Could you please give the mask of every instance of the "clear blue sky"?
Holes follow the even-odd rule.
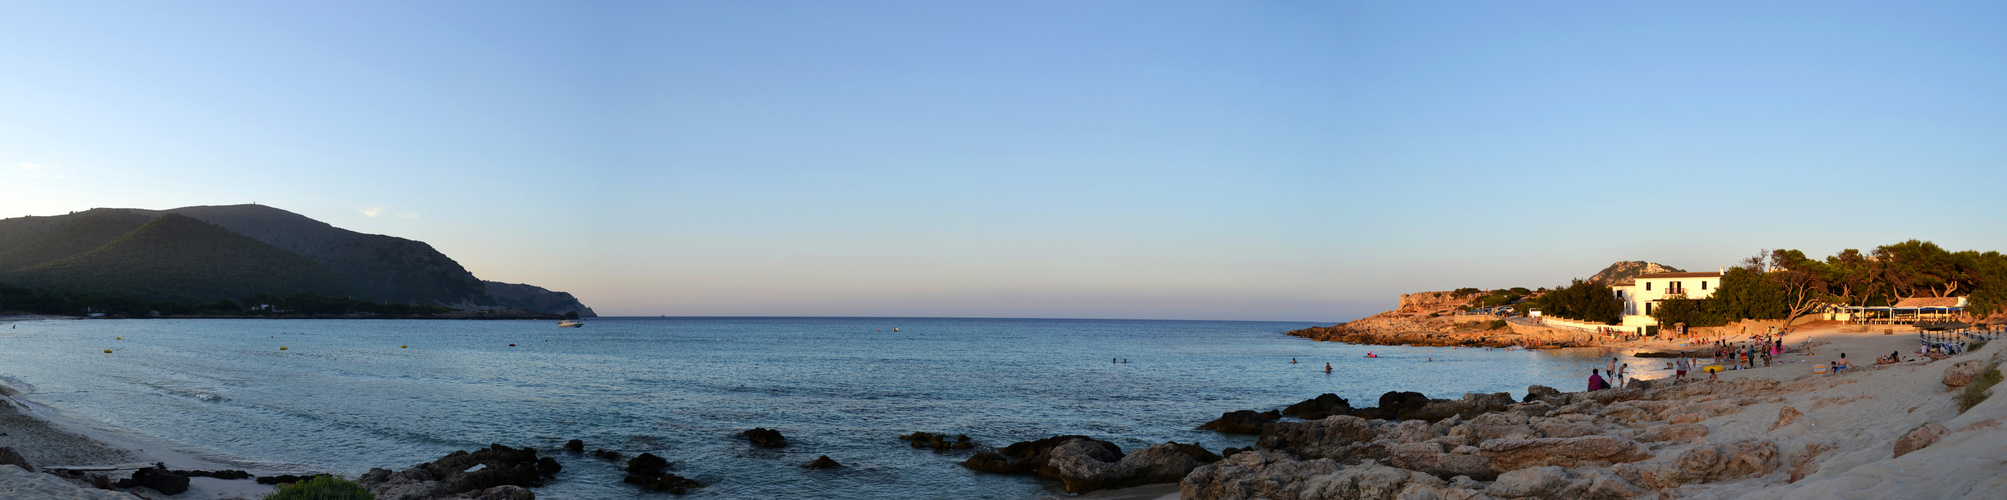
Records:
[[[1798,248],[1817,255],[1920,237],[1956,249],[2007,249],[2007,29],[2007,3],[1995,2],[902,2],[0,2],[0,216],[45,215],[102,206],[153,208],[259,202],[356,230],[428,241],[485,279],[532,283],[575,293],[606,315],[893,315],[1347,320],[1391,307],[1397,293],[1462,287],[1553,286],[1623,259],[1710,270],[1766,248]]]

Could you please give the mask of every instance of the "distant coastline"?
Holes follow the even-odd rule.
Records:
[[[461,311],[439,314],[417,315],[359,314],[243,315],[171,315],[149,316],[114,315],[96,316],[57,315],[37,315],[25,317],[0,317],[0,322],[34,320],[170,320],[193,319],[229,319],[233,320],[278,319],[353,320],[563,320],[564,316],[556,314],[517,310],[513,311],[488,313]]]

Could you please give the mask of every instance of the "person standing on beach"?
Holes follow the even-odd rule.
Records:
[[[1615,376],[1616,383],[1615,387],[1620,388],[1625,387],[1625,379],[1627,376],[1627,371],[1628,365],[1627,363],[1620,366]]]
[[[1603,372],[1614,376],[1617,371],[1617,358],[1613,357],[1608,364],[1606,370]]]
[[[1682,354],[1680,357],[1676,358],[1675,365],[1675,380],[1676,382],[1683,379],[1687,372],[1690,365],[1686,355]]]

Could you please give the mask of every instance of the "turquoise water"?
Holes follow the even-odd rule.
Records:
[[[900,318],[603,318],[575,330],[540,321],[273,320],[73,320],[24,322],[0,331],[0,374],[34,389],[26,398],[110,427],[167,440],[196,455],[262,469],[356,475],[372,467],[400,469],[458,450],[498,443],[554,450],[568,438],[631,455],[649,451],[679,464],[676,472],[708,484],[686,498],[1032,498],[1057,491],[1055,483],[1036,478],[976,474],[954,465],[967,455],[911,449],[895,437],[913,431],[960,433],[995,446],[1060,434],[1085,434],[1116,442],[1126,450],[1166,441],[1200,442],[1209,449],[1249,445],[1253,439],[1191,429],[1227,410],[1275,408],[1330,391],[1369,407],[1386,390],[1407,390],[1451,399],[1464,393],[1508,391],[1520,397],[1529,383],[1579,391],[1588,369],[1608,360],[1596,352],[1568,353],[1347,345],[1286,337],[1307,323]],[[654,498],[619,482],[621,464],[556,452],[566,470],[537,493],[547,499]],[[754,449],[735,434],[755,426],[779,429],[792,444],[781,450]],[[849,468],[807,471],[799,466],[825,453]]]

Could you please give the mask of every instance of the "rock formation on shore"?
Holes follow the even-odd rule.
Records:
[[[439,459],[396,472],[376,467],[356,479],[356,483],[369,491],[379,500],[430,500],[468,497],[501,500],[533,500],[535,494],[525,488],[541,485],[547,479],[562,470],[562,466],[550,457],[538,457],[536,450],[529,448],[514,448],[495,444],[488,448],[471,452],[456,451]]]
[[[1126,454],[1115,444],[1084,436],[1068,435],[1016,443],[999,450],[978,452],[962,463],[964,467],[983,472],[1010,474],[1036,474],[1061,480],[1067,492],[1078,493],[1146,484],[1176,482],[1204,464],[1220,461],[1220,457],[1195,444],[1165,443],[1148,447]]]
[[[1963,449],[1946,449],[1952,433],[1975,439],[2007,420],[2007,401],[1989,400],[1963,416],[1951,412],[1948,394],[1913,390],[1881,397],[1929,403],[1853,418],[1867,408],[1838,408],[1901,384],[1964,384],[1973,370],[1971,362],[1935,370],[1927,359],[1838,377],[1806,375],[1783,381],[1763,378],[1657,383],[1593,392],[1566,393],[1534,385],[1518,403],[1503,394],[1466,394],[1462,399],[1415,399],[1392,391],[1382,398],[1381,407],[1354,409],[1315,420],[1261,422],[1257,444],[1250,450],[1230,450],[1224,460],[1196,468],[1179,482],[1186,500],[1232,500],[1266,498],[1399,499],[1782,498],[1792,489],[1827,493],[1859,489],[1871,497],[1904,496],[1903,491],[1931,497],[1997,498],[2007,484],[1984,479],[2007,454],[1996,449],[2002,440],[1997,433]],[[1925,463],[1954,464],[1956,477],[1892,475],[1897,466],[1932,471]],[[1862,376],[1884,374],[1867,394],[1850,394]],[[2003,351],[1996,347],[1982,364],[1996,367]],[[1956,484],[1911,484],[1917,481],[1952,481]],[[1906,462],[1898,466],[1875,465],[1882,460]],[[1987,446],[1986,458],[1972,455]]]

